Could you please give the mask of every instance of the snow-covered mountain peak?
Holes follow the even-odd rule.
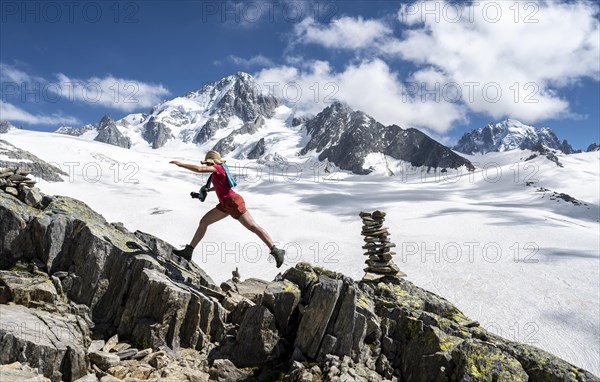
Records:
[[[560,142],[554,132],[549,127],[543,127],[539,128],[525,124],[515,119],[508,119],[495,124],[491,122],[485,127],[472,130],[464,134],[454,149],[465,154],[484,154],[488,152],[500,152],[518,149],[530,149],[537,145],[541,145],[552,149],[556,149],[568,154],[575,152],[567,141]]]

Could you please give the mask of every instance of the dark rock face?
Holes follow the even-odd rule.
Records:
[[[344,275],[302,263],[287,270],[272,283],[256,280],[224,282],[227,292],[220,291],[205,273],[193,263],[174,257],[169,244],[153,236],[140,232],[130,233],[120,224],[110,224],[83,203],[67,197],[43,197],[41,209],[34,208],[5,193],[0,193],[0,268],[5,269],[29,262],[29,271],[0,271],[0,363],[29,362],[53,380],[73,380],[90,372],[88,359],[93,363],[97,374],[143,379],[167,377],[176,380],[236,380],[240,379],[302,381],[432,381],[600,381],[597,377],[534,347],[512,342],[488,332],[466,317],[450,302],[401,278],[386,275],[376,282],[356,282]],[[14,322],[43,325],[52,336],[31,339],[11,329]],[[179,356],[170,350],[196,355],[181,361],[182,368],[167,368]],[[131,345],[119,343],[119,337],[147,345],[127,352]],[[108,341],[90,341],[90,327]],[[58,330],[69,333],[69,340],[60,340]]]
[[[117,146],[125,148],[130,148],[131,144],[128,138],[125,137],[117,128],[114,122],[108,114],[102,118],[97,127],[98,134],[94,140],[97,141]]]
[[[227,121],[222,118],[218,118],[214,119],[211,119],[206,122],[194,138],[194,143],[202,144],[206,142],[212,138],[218,130],[227,126]]]
[[[78,320],[77,316],[70,314],[57,315],[43,310],[30,308],[20,305],[2,305],[2,314],[0,314],[0,364],[12,363],[20,357],[25,359],[32,367],[39,368],[41,373],[55,381],[66,380],[74,380],[87,374],[87,365],[85,356],[89,335],[89,330],[86,324]]]
[[[248,160],[249,159],[257,159],[261,157],[265,152],[265,142],[264,138],[261,138],[247,155]]]
[[[1,120],[0,121],[0,134],[3,133],[7,133],[9,130],[14,128],[14,127],[9,121]]]
[[[324,110],[305,124],[311,139],[301,151],[301,155],[313,150],[320,153],[318,159],[322,161],[326,159],[336,164],[340,169],[349,170],[357,174],[368,174],[373,170],[362,168],[367,154],[379,152],[411,163],[412,166],[419,166],[447,168],[457,168],[464,165],[470,170],[475,169],[468,160],[454,153],[448,148],[415,129],[403,129],[395,125],[386,127],[362,112],[353,110],[341,104],[336,102]]]
[[[143,133],[143,138],[152,145],[152,148],[155,149],[162,147],[172,136],[171,131],[164,123],[158,122],[153,115],[145,125]]]
[[[227,137],[223,138],[217,142],[213,149],[223,155],[227,154],[234,150],[237,146],[234,142],[235,137],[239,135],[247,134],[251,135],[257,132],[260,128],[264,126],[265,120],[263,116],[259,114],[254,121],[245,123],[241,128],[237,129],[230,133]]]
[[[34,155],[11,144],[3,140],[0,140],[0,156],[5,156],[10,159],[10,161],[0,160],[0,168],[11,168],[15,167],[22,168],[28,168],[34,176],[39,177],[50,182],[63,182],[61,175],[68,175],[59,168],[46,162]]]
[[[98,214],[81,202],[65,197],[46,198],[45,207],[41,210],[29,207],[12,197],[2,193],[0,197],[0,215],[2,219],[0,251],[0,265],[5,270],[18,261],[33,260],[40,262],[42,269],[50,273],[64,272],[68,274],[62,281],[65,294],[70,300],[89,307],[98,332],[108,335],[116,332],[127,338],[135,338],[145,341],[151,346],[167,345],[173,347],[184,346],[194,348],[208,338],[218,341],[223,336],[226,312],[212,296],[220,294],[210,277],[192,263],[175,257],[171,252],[173,248],[163,241],[141,232],[131,234],[122,228],[109,224]]]
[[[306,117],[293,117],[291,123],[292,127],[295,127],[307,122],[310,119]]]
[[[329,335],[325,341],[324,339],[325,333],[335,308],[337,300],[340,294],[342,285],[342,281],[332,279],[322,274],[319,279],[308,306],[302,319],[298,331],[299,333],[304,334],[296,337],[295,347],[299,348],[303,353],[312,359],[316,359],[322,343],[327,348],[332,348],[335,344],[336,338]],[[309,331],[312,335],[308,336]]]
[[[600,144],[595,143],[591,143],[586,150],[586,152],[600,151]]]
[[[489,123],[486,127],[472,130],[464,134],[454,148],[454,150],[467,154],[484,154],[488,152],[506,151],[516,149],[531,149],[537,145],[542,145],[552,149],[559,150],[566,154],[570,154],[578,152],[565,140],[561,142],[550,128],[536,128],[524,125],[518,121],[512,120],[507,120],[496,124]]]
[[[275,113],[275,109],[281,104],[279,100],[273,96],[264,94],[252,76],[246,73],[239,72],[234,76],[229,77],[208,86],[213,89],[212,97],[216,97],[216,92],[225,91],[221,98],[212,106],[211,117],[203,126],[194,138],[195,143],[204,143],[214,136],[216,131],[226,127],[231,118],[235,116],[241,119],[245,124],[238,132],[232,132],[233,136],[225,138],[217,143],[220,152],[229,152],[234,149],[230,146],[234,136],[240,134],[252,134],[264,124],[264,118],[271,118]]]
[[[94,140],[105,143],[125,148],[131,148],[131,141],[119,131],[115,123],[107,113],[103,117],[98,124],[89,124],[78,128],[68,127],[62,127],[55,131],[56,133],[75,136],[80,136],[89,131],[96,130],[97,134]]]
[[[252,77],[246,73],[238,72],[233,79],[234,84],[220,100],[216,106],[224,116],[238,116],[243,122],[254,121],[260,114],[270,119],[275,113],[275,108],[280,105],[279,100],[271,95],[265,95]]]
[[[235,341],[224,344],[221,350],[229,356],[237,367],[260,366],[270,362],[279,356],[279,336],[276,326],[276,320],[273,314],[265,306],[259,305],[255,305],[246,310],[241,323],[235,337]]]
[[[55,133],[64,134],[62,135],[80,136],[89,131],[93,130],[97,128],[97,125],[93,124],[89,124],[79,127],[67,127],[65,126],[61,127],[55,131]]]
[[[553,162],[559,167],[563,167],[563,164],[559,160],[557,156],[557,150],[553,150],[542,144],[537,144],[532,147],[530,151],[533,151],[532,155],[525,159],[525,161],[531,160],[541,155],[545,157],[549,160]]]

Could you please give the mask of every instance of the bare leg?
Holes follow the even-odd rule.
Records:
[[[247,211],[240,216],[238,220],[249,230],[257,235],[268,247],[270,250],[273,246],[273,242],[271,238],[267,232],[255,222],[251,215],[249,211]]]
[[[208,226],[230,215],[215,208],[213,208],[204,215],[201,219],[198,227],[190,244],[194,249],[201,240],[206,232]]]

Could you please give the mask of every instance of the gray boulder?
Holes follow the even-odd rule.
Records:
[[[265,307],[261,305],[255,305],[246,310],[244,317],[236,334],[235,340],[225,344],[222,351],[226,354],[230,355],[231,359],[236,366],[241,367],[258,366],[266,364],[275,359],[280,355],[279,336],[274,315]]]
[[[5,382],[19,382],[26,381],[47,382],[51,380],[38,373],[38,371],[32,368],[27,365],[23,365],[19,362],[15,362],[13,363],[4,365],[0,365],[0,381]]]
[[[89,352],[88,355],[91,363],[97,366],[102,370],[106,371],[110,368],[119,364],[120,360],[118,355],[100,351]]]
[[[274,314],[279,332],[286,336],[289,331],[289,319],[299,303],[301,294],[298,286],[286,280],[283,281],[270,283],[265,290],[262,300],[263,305],[265,306]]]
[[[226,359],[216,359],[213,363],[209,371],[210,380],[214,381],[223,382],[234,382],[241,381],[245,380],[251,376],[251,373],[247,370],[242,369],[238,369],[230,360]]]
[[[302,318],[299,324],[298,333],[294,345],[310,358],[314,359],[316,358],[328,325],[335,308],[337,300],[341,292],[342,282],[324,275],[320,275],[317,283],[314,287],[310,301]]]
[[[37,309],[33,309],[18,305],[2,305],[0,317],[0,364],[12,363],[20,357],[32,367],[36,368],[45,376],[55,381],[68,380],[74,380],[87,374],[87,366],[85,353],[89,340],[89,330],[83,321],[70,314],[60,315]]]
[[[51,304],[55,304],[59,302],[60,296],[55,286],[47,276],[32,274],[28,272],[8,271],[4,271],[0,270],[0,304],[6,304],[12,302],[29,307],[31,303],[44,302]]]
[[[528,376],[519,362],[509,354],[503,352],[494,346],[480,341],[469,340],[465,340],[453,351],[454,361],[456,364],[456,368],[451,376],[452,380],[469,381],[478,381],[485,379],[510,382],[511,381],[517,382],[530,380]]]
[[[38,207],[41,204],[43,197],[40,191],[37,187],[30,188],[26,186],[23,190],[23,199],[27,205],[34,207]]]

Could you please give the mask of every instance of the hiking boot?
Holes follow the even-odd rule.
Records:
[[[285,251],[277,248],[274,245],[271,249],[270,254],[273,255],[276,261],[276,268],[280,268],[284,261]]]
[[[189,261],[191,261],[193,252],[195,248],[189,245],[186,245],[184,249],[181,250],[175,249],[173,251],[174,254],[185,259]]]

